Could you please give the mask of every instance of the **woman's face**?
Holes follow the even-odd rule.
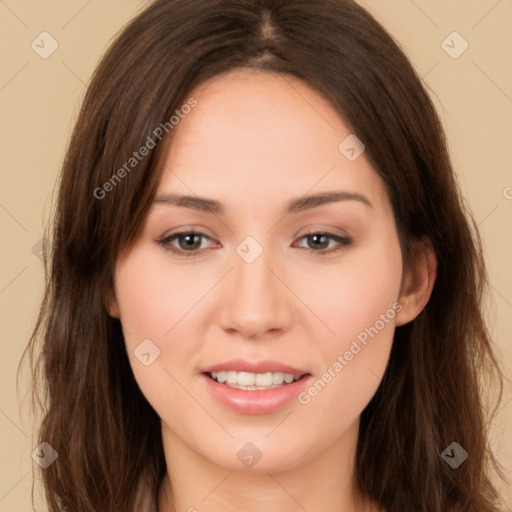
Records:
[[[198,103],[176,126],[155,200],[136,244],[119,258],[115,272],[115,294],[109,313],[121,319],[131,366],[141,390],[162,420],[163,436],[171,445],[185,447],[211,463],[235,470],[253,467],[269,471],[287,470],[310,460],[354,433],[361,413],[378,388],[388,362],[395,326],[408,320],[398,301],[402,276],[402,259],[392,210],[383,185],[348,128],[326,101],[297,79],[273,74],[241,70],[217,77],[191,93]],[[287,374],[302,378],[291,384]],[[228,383],[213,382],[212,375]]]

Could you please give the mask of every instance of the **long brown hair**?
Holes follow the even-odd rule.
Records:
[[[114,264],[120,252],[135,241],[155,193],[162,170],[160,163],[173,132],[160,142],[154,131],[189,101],[194,87],[231,69],[250,67],[299,78],[324,96],[366,147],[365,155],[384,182],[392,204],[405,264],[414,265],[414,241],[426,236],[430,239],[438,259],[437,277],[429,303],[415,320],[396,329],[390,360],[381,385],[362,415],[354,478],[359,490],[390,512],[496,512],[498,497],[489,477],[492,467],[504,477],[487,444],[488,417],[482,388],[496,381],[501,396],[502,376],[481,311],[487,282],[479,235],[461,197],[449,159],[444,132],[432,102],[406,56],[379,23],[353,0],[157,0],[130,22],[112,44],[92,77],[64,159],[57,202],[45,258],[46,291],[35,328],[27,348],[33,368],[34,394],[44,413],[37,440],[49,443],[60,455],[42,474],[49,511],[98,512],[135,511],[144,502],[155,511],[158,489],[166,470],[158,416],[143,396],[130,369],[120,322],[107,314],[106,297],[112,289]],[[440,455],[455,440],[470,456],[459,468],[453,470]],[[128,168],[125,164],[151,138],[155,143],[147,156]]]

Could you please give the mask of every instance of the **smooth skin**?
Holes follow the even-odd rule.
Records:
[[[219,76],[190,93],[199,103],[174,130],[156,198],[174,194],[212,199],[222,204],[223,213],[160,202],[153,203],[137,242],[118,258],[114,277],[115,289],[110,299],[110,315],[121,319],[130,363],[141,390],[160,417],[168,472],[159,493],[159,511],[244,512],[292,511],[356,512],[380,510],[373,503],[356,495],[352,480],[360,414],[377,390],[387,366],[395,327],[410,322],[420,313],[430,296],[436,273],[436,258],[428,242],[421,245],[413,272],[403,275],[403,262],[391,205],[382,182],[363,154],[351,163],[337,148],[351,132],[326,100],[296,78],[243,68]],[[353,340],[397,302],[402,308],[306,406],[295,400],[273,413],[256,415],[241,414],[226,408],[209,394],[201,377],[201,368],[237,357],[255,361],[272,360],[305,369],[318,379],[350,348]],[[372,205],[356,200],[341,200],[286,214],[288,201],[323,192],[342,191],[363,195]],[[148,337],[162,351],[150,366],[143,365],[133,352]],[[250,235],[264,251],[253,263],[247,263],[235,249]],[[247,442],[253,443],[263,455],[254,467],[248,469],[236,455]],[[200,235],[170,236],[180,229]],[[326,232],[347,240],[315,236]]]

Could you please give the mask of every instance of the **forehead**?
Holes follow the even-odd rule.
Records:
[[[260,201],[283,201],[283,193],[291,197],[314,191],[345,188],[353,192],[372,193],[376,202],[385,200],[380,180],[363,154],[354,161],[349,161],[339,149],[340,143],[351,135],[351,131],[328,101],[300,80],[291,76],[255,70],[243,69],[220,75],[196,88],[190,95],[197,101],[197,106],[184,116],[174,130],[173,137],[165,162],[165,168],[159,188],[160,192],[194,193],[233,202],[233,196]]]

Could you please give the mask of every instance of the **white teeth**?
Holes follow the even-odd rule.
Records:
[[[256,374],[248,372],[224,371],[217,372],[211,372],[211,378],[234,388],[250,390],[257,389],[268,389],[280,386],[284,384],[289,384],[296,380],[300,379],[303,375],[286,374],[282,372],[269,372],[262,374]]]
[[[229,384],[235,384],[238,382],[237,379],[237,372],[233,371],[229,371],[225,373],[227,373],[227,377],[226,382]]]
[[[248,386],[253,386],[255,382],[256,374],[244,372],[239,372],[237,376],[237,382],[239,385]]]
[[[257,374],[255,378],[255,385],[259,386],[263,386],[270,387],[273,383],[272,373],[268,372],[270,373],[261,374]]]
[[[284,376],[285,374],[281,372],[277,372],[272,374],[272,383],[275,384],[282,384],[284,381]]]

